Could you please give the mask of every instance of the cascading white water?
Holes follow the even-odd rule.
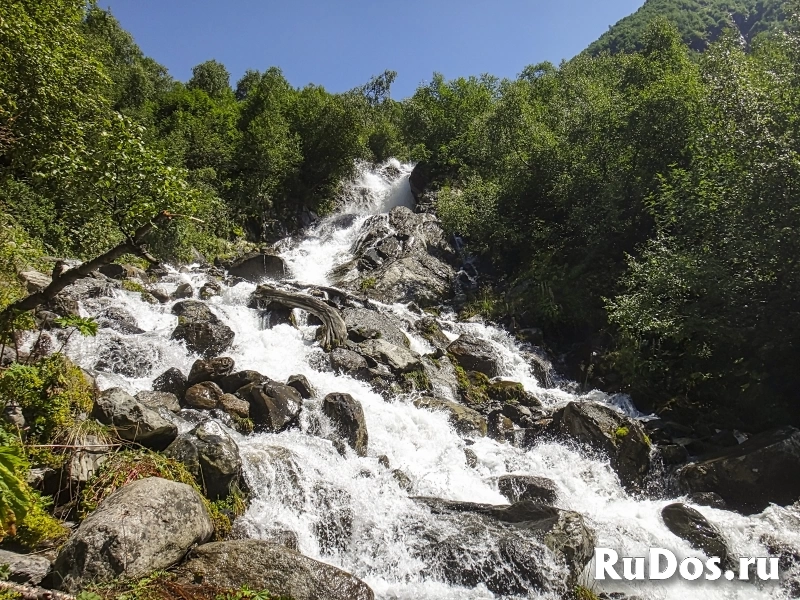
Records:
[[[256,311],[245,307],[254,285],[241,282],[208,301],[215,313],[235,331],[234,347],[227,354],[235,359],[237,369],[254,369],[282,382],[292,374],[304,374],[318,392],[318,399],[331,392],[348,392],[363,405],[369,436],[369,457],[341,456],[324,436],[330,427],[316,399],[305,403],[301,431],[243,436],[232,434],[240,446],[253,499],[248,511],[235,525],[241,534],[266,538],[279,529],[295,532],[302,553],[345,569],[366,581],[382,600],[477,600],[497,597],[483,587],[468,590],[443,583],[419,553],[429,543],[426,533],[443,525],[409,495],[498,504],[506,503],[497,488],[497,477],[509,473],[534,474],[552,479],[558,486],[558,506],[582,513],[597,533],[599,545],[616,549],[621,556],[646,556],[649,547],[668,548],[681,557],[701,554],[668,531],[660,516],[661,508],[675,499],[652,500],[635,497],[624,491],[607,461],[561,443],[545,442],[527,451],[483,437],[469,446],[479,458],[475,469],[465,465],[466,442],[452,430],[445,415],[415,408],[410,397],[399,396],[388,402],[362,382],[315,368],[323,354],[313,341],[313,327],[280,325],[263,331]],[[329,270],[349,259],[349,249],[366,217],[412,201],[406,180],[411,167],[393,161],[376,170],[361,165],[359,178],[347,187],[345,202],[337,215],[319,222],[298,241],[287,242],[281,251],[297,282],[327,286]],[[146,333],[129,337],[104,328],[96,338],[73,339],[67,352],[83,367],[93,370],[103,349],[119,337],[152,365],[130,376],[101,372],[97,374],[100,387],[122,386],[133,392],[149,388],[154,377],[171,366],[187,372],[196,358],[169,337],[178,319],[170,313],[171,305],[152,305],[141,301],[138,294],[121,291],[109,302],[125,307]],[[800,548],[800,518],[789,509],[774,507],[750,517],[702,506],[694,506],[721,530],[736,555],[767,556],[761,537],[770,534]],[[762,599],[782,597],[778,586],[723,581],[707,582],[593,582],[588,568],[583,583],[597,591],[622,592],[648,599]],[[526,389],[551,404],[588,399],[615,403],[601,392],[578,398],[565,390],[544,388],[535,378],[519,346],[502,330],[484,323],[459,323],[443,317],[442,325],[451,339],[467,331],[491,341],[505,361],[504,376],[523,383]],[[382,455],[411,479],[413,493],[403,491],[389,470],[377,460]],[[207,277],[199,271],[171,274],[171,286],[187,281],[198,290]],[[408,330],[413,350],[432,351],[427,341]],[[97,314],[104,302],[94,299],[82,305],[87,314]],[[406,320],[414,317],[405,306],[383,306]],[[555,593],[530,592],[529,598],[554,598]],[[348,523],[353,529],[346,536],[340,529]],[[478,553],[482,541],[473,540]],[[561,575],[553,564],[555,580]]]

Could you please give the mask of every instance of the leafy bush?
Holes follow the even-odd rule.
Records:
[[[0,397],[7,403],[15,403],[21,407],[28,427],[26,434],[28,441],[38,444],[52,444],[62,439],[75,424],[75,419],[78,414],[90,412],[93,404],[94,391],[87,381],[79,367],[60,354],[55,354],[42,359],[31,365],[15,363],[0,375]]]

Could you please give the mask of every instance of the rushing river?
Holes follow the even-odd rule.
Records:
[[[253,500],[246,514],[235,526],[240,535],[269,538],[275,531],[290,530],[297,535],[302,553],[347,570],[367,582],[381,600],[477,600],[497,597],[484,588],[466,589],[448,585],[438,578],[436,567],[420,558],[427,532],[442,526],[426,507],[412,500],[409,496],[430,496],[481,503],[506,504],[497,487],[497,477],[508,473],[531,474],[552,479],[558,487],[558,507],[582,513],[597,533],[599,545],[617,550],[621,556],[645,556],[650,547],[668,548],[679,556],[701,554],[668,530],[660,517],[661,508],[676,499],[664,491],[659,499],[637,498],[624,491],[606,459],[594,457],[563,443],[547,442],[525,450],[487,438],[466,441],[450,427],[446,415],[416,408],[410,396],[401,395],[386,401],[365,383],[321,369],[323,354],[314,341],[314,327],[281,325],[264,330],[257,312],[246,307],[254,285],[241,282],[207,301],[215,313],[235,332],[234,346],[227,354],[236,360],[236,370],[254,369],[280,382],[295,374],[305,375],[318,392],[318,399],[305,403],[301,430],[244,436],[232,433],[240,447]],[[301,237],[283,242],[280,250],[297,283],[329,285],[329,271],[350,258],[349,250],[366,218],[399,205],[413,206],[408,181],[411,166],[393,161],[379,168],[363,167],[357,179],[347,186],[339,213],[316,224]],[[150,388],[153,378],[171,366],[188,372],[196,357],[169,336],[177,323],[170,304],[147,304],[135,293],[119,291],[113,302],[131,312],[145,333],[129,337],[103,328],[96,338],[73,339],[67,352],[82,366],[93,371],[102,348],[120,337],[153,364],[143,377],[126,377],[111,373],[97,373],[100,387],[120,386],[132,392]],[[582,576],[582,583],[596,592],[622,592],[648,599],[751,600],[782,597],[779,585],[722,581],[593,582],[591,563]],[[767,556],[761,536],[774,535],[800,549],[800,518],[790,509],[773,507],[751,517],[703,506],[694,506],[720,529],[735,554],[743,556]],[[466,330],[492,342],[504,360],[504,377],[522,382],[527,390],[551,405],[574,400],[607,401],[631,413],[624,400],[596,392],[579,398],[566,389],[546,388],[535,378],[524,352],[507,333],[487,323],[459,323],[445,311],[439,322],[452,340]],[[324,435],[329,422],[321,415],[321,397],[332,392],[347,392],[362,403],[369,434],[369,456],[341,456]],[[160,286],[169,292],[185,281],[198,291],[207,278],[200,270],[184,269],[167,277]],[[409,326],[407,333],[413,350],[423,354],[434,349]],[[381,306],[409,324],[416,317],[405,305]],[[337,521],[331,515],[344,515],[352,532],[335,543]],[[402,469],[414,485],[410,493],[400,488],[390,470]],[[81,309],[88,315],[98,312],[101,301],[86,301]],[[464,450],[468,447],[478,456],[476,468],[467,467]],[[553,564],[551,574],[555,591],[563,574]],[[531,592],[528,598],[555,597],[557,592]],[[378,456],[388,457],[391,468],[380,465]],[[470,542],[480,554],[481,539]]]

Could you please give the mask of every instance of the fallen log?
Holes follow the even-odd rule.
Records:
[[[298,308],[306,311],[314,315],[323,322],[323,334],[321,340],[322,347],[328,351],[344,344],[348,336],[346,325],[338,310],[321,300],[304,294],[296,293],[262,284],[258,286],[254,293],[254,297],[260,300],[277,302],[289,308]]]
[[[8,590],[14,592],[19,595],[22,600],[75,600],[75,596],[61,592],[46,589],[34,586],[20,584],[4,581],[0,581],[0,590]]]

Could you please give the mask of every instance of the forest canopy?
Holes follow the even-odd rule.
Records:
[[[448,233],[460,235],[482,264],[488,291],[487,316],[542,329],[553,345],[584,342],[599,352],[581,377],[598,376],[654,406],[693,404],[744,416],[755,405],[759,425],[797,420],[800,273],[797,269],[800,183],[800,39],[795,3],[696,1],[694,9],[666,0],[651,0],[580,55],[559,65],[533,64],[512,81],[485,75],[449,80],[437,73],[402,102],[391,98],[392,70],[379,74],[347,93],[331,93],[319,86],[292,87],[277,67],[249,71],[234,83],[224,65],[212,59],[195,66],[188,82],[175,81],[163,66],[145,55],[111,14],[81,0],[14,0],[0,5],[0,216],[2,220],[0,272],[9,285],[1,300],[5,306],[22,293],[15,274],[45,255],[88,258],[113,246],[164,210],[195,217],[159,225],[146,242],[165,261],[228,256],[243,244],[269,243],[299,228],[304,214],[332,211],[339,187],[354,171],[357,161],[381,162],[392,156],[421,163],[428,175],[428,192]]]

